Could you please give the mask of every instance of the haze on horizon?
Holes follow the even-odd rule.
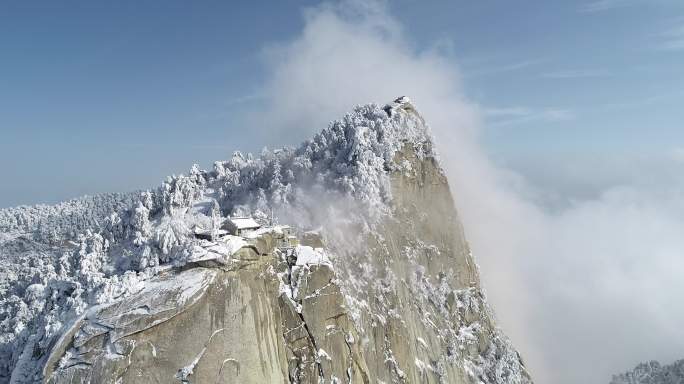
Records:
[[[5,166],[0,195],[0,207],[59,201],[85,194],[128,191],[156,186],[168,174],[186,172],[194,162],[208,169],[213,161],[229,158],[233,150],[259,151],[262,146],[296,145],[359,103],[387,101],[402,94],[410,95],[434,131],[491,302],[506,332],[520,349],[537,382],[572,383],[608,383],[611,374],[627,370],[640,361],[657,359],[664,363],[684,357],[684,309],[679,303],[684,287],[678,272],[684,267],[684,187],[683,73],[684,63],[684,4],[675,1],[603,0],[553,4],[537,1],[520,3],[418,2],[404,0],[385,3],[342,2],[254,5],[166,3],[11,3],[0,6],[0,46],[4,55],[0,79],[0,158]]]

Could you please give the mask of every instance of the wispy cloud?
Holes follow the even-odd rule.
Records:
[[[680,22],[679,25],[674,26],[660,34],[660,37],[662,40],[658,47],[663,50],[673,51],[684,50],[684,22]]]
[[[526,69],[537,65],[545,61],[541,59],[535,59],[533,60],[526,60],[514,62],[495,65],[483,66],[478,67],[471,70],[464,68],[463,71],[465,76],[479,76],[497,74],[506,73]]]
[[[231,99],[226,100],[225,105],[229,107],[259,100],[263,100],[265,96],[260,93],[254,93],[252,94],[248,94],[235,97]]]
[[[678,163],[680,163],[684,164],[684,147],[676,147],[670,151],[670,159]]]
[[[681,7],[682,3],[680,0],[592,0],[594,1],[589,1],[581,5],[578,10],[584,13],[596,13],[634,6],[640,6],[675,7]]]
[[[644,94],[642,97],[614,102],[601,105],[602,108],[611,109],[630,109],[632,108],[648,106],[665,102],[670,102],[676,100],[680,100],[684,95],[684,91],[675,91],[677,92],[672,92],[653,95],[648,96]]]
[[[216,121],[225,120],[232,116],[236,109],[245,107],[249,104],[257,104],[265,99],[265,94],[258,92],[254,92],[235,96],[224,100],[217,105],[211,106],[204,109],[195,114],[194,118],[199,121]]]
[[[491,117],[495,118],[500,117],[506,117],[517,116],[515,117],[525,116],[530,114],[530,110],[528,108],[520,107],[508,107],[504,108],[489,108],[484,110],[484,112],[487,117]]]
[[[585,12],[589,13],[600,12],[633,5],[638,2],[635,0],[596,0],[582,5],[579,9],[580,12]]]
[[[485,116],[489,121],[487,126],[494,127],[512,126],[530,122],[556,122],[570,120],[575,118],[575,113],[569,109],[553,108],[535,109],[524,107],[507,107],[505,108],[488,108],[483,111]]]
[[[549,72],[541,74],[540,77],[544,78],[555,79],[566,79],[589,78],[593,78],[610,76],[612,74],[605,70],[563,70],[561,71]]]

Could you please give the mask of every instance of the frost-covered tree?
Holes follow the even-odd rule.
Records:
[[[213,199],[212,198],[211,217],[211,237],[213,242],[218,236],[218,232],[222,223],[222,219],[220,207],[217,200]]]
[[[186,223],[182,218],[176,217],[164,217],[156,230],[155,237],[155,243],[157,248],[160,252],[160,262],[169,262],[175,253],[182,251],[182,246],[188,242],[191,232]]]
[[[150,223],[149,216],[150,212],[148,208],[140,201],[137,206],[134,210],[131,219],[131,226],[132,230],[136,233],[136,238],[144,242],[150,236],[152,229],[152,224]],[[138,242],[136,245],[140,245]]]
[[[80,248],[78,252],[78,275],[82,283],[89,287],[92,287],[100,283],[104,276],[103,267],[107,258],[107,253],[109,246],[109,242],[98,233],[93,233],[87,230],[86,234],[80,236]]]
[[[103,232],[108,241],[117,241],[123,239],[126,233],[124,222],[123,220],[117,212],[112,212],[109,216],[105,218]]]
[[[652,361],[638,364],[632,371],[613,376],[609,384],[677,384],[684,383],[684,358],[668,365],[662,365],[656,361]]]

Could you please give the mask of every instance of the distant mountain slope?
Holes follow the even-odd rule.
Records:
[[[614,376],[609,384],[684,384],[684,358],[668,365],[662,365],[656,361],[651,361],[646,363],[642,363],[638,365],[631,371]]]
[[[157,189],[134,194],[102,195],[53,206],[18,208],[0,211],[0,360],[0,383],[77,382],[249,382],[370,382],[527,383],[532,382],[517,352],[496,325],[480,287],[478,271],[470,252],[427,126],[408,99],[402,98],[384,107],[373,104],[358,107],[298,147],[263,152],[259,157],[237,153],[228,161],[216,162],[210,172],[193,165],[188,175],[170,177]],[[265,229],[253,238],[229,237],[207,240],[195,236],[196,228],[214,230],[227,216],[253,216]],[[313,229],[326,241],[309,243],[316,249],[278,246],[279,223],[291,225],[298,238],[307,242]]]

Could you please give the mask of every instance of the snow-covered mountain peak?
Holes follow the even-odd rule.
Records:
[[[112,381],[146,382],[133,372],[144,372],[166,382],[172,376],[184,382],[215,380],[227,368],[245,375],[240,382],[339,382],[342,377],[361,382],[530,383],[529,375],[513,347],[496,326],[479,286],[478,270],[471,255],[426,122],[406,96],[386,105],[362,104],[297,147],[263,151],[259,156],[237,152],[228,160],[215,162],[212,171],[193,166],[187,174],[167,178],[158,189],[119,195],[100,195],[51,206],[19,207],[0,212],[0,383]],[[258,366],[264,349],[271,357],[268,368]],[[211,348],[217,338],[223,340],[220,354]],[[258,339],[257,345],[240,342],[242,336]],[[179,344],[188,346],[180,352],[170,347]],[[250,321],[231,321],[237,315]]]

